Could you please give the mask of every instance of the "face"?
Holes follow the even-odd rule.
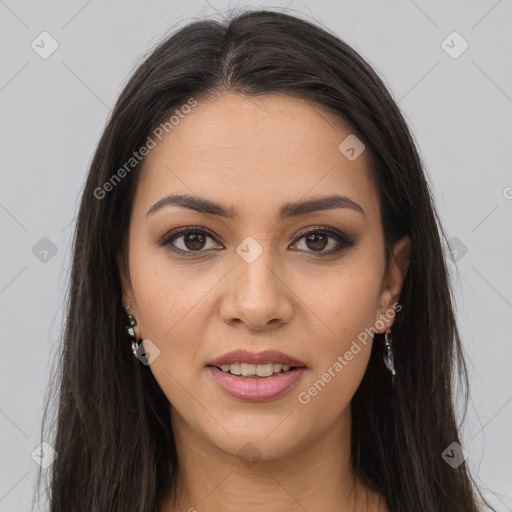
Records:
[[[200,102],[167,133],[146,158],[135,195],[129,231],[128,272],[120,265],[125,303],[137,320],[136,335],[144,340],[152,372],[171,403],[172,429],[183,430],[228,454],[238,454],[249,441],[263,460],[291,454],[350,421],[350,402],[366,370],[372,343],[372,327],[380,333],[393,323],[394,310],[407,268],[408,238],[396,245],[396,257],[386,271],[383,233],[377,192],[370,178],[368,150],[351,160],[338,147],[352,132],[348,123],[307,101],[274,94],[256,98],[229,94]],[[282,357],[293,359],[290,371],[270,376],[233,376],[216,367],[224,355],[237,349],[256,354],[269,350],[281,352],[263,356],[257,369],[260,374],[280,368],[272,365]],[[186,195],[195,200],[204,199],[222,206],[199,211],[173,201],[151,208],[169,195]],[[343,199],[307,209],[291,206],[335,195]],[[253,370],[252,366],[237,367],[236,363],[246,360],[238,353],[228,371]]]

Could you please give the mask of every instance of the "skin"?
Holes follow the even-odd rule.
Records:
[[[353,131],[341,118],[307,101],[276,94],[252,98],[230,93],[203,100],[162,139],[147,157],[135,195],[129,230],[128,271],[124,268],[119,254],[124,303],[137,320],[136,337],[150,340],[161,352],[149,367],[171,403],[172,426],[178,452],[181,490],[177,508],[170,491],[161,505],[161,511],[264,511],[271,502],[273,511],[387,511],[384,500],[355,480],[349,466],[351,421],[350,402],[368,366],[372,337],[343,369],[307,404],[299,403],[297,394],[308,390],[352,344],[359,334],[385,316],[384,325],[376,331],[382,332],[395,321],[388,313],[398,301],[410,259],[410,240],[406,236],[397,243],[387,273],[378,196],[369,174],[370,156],[368,150],[350,162],[337,147]],[[308,367],[299,384],[280,398],[264,402],[246,402],[226,395],[211,377],[205,365],[213,359],[238,347],[257,352],[274,348],[301,360]],[[276,222],[275,215],[282,204],[336,193],[349,197],[363,208],[365,215],[348,208],[324,210]],[[204,197],[239,208],[239,215],[231,220],[173,205],[146,216],[151,206],[172,192]],[[192,257],[176,254],[157,244],[169,231],[186,226],[203,226],[215,235],[194,243],[181,236],[174,240],[174,247],[193,253]],[[328,226],[354,238],[357,245],[343,248],[338,254],[325,255],[339,243],[329,235],[324,244],[307,243],[300,230]],[[263,249],[260,257],[248,264],[235,250],[248,235],[254,238]],[[240,450],[251,451],[256,459],[251,465],[236,455]]]

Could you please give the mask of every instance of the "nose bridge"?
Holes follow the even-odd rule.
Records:
[[[260,242],[248,235],[236,248],[235,268],[231,275],[228,296],[224,310],[224,319],[231,322],[236,319],[242,321],[254,329],[260,329],[270,322],[288,322],[293,309],[289,299],[289,295],[277,270],[276,259],[272,253],[271,243]]]
[[[237,291],[242,297],[247,295],[249,300],[253,302],[257,302],[262,299],[267,302],[278,292],[277,288],[276,275],[270,270],[273,265],[273,260],[272,249],[267,237],[267,242],[262,240],[258,241],[254,238],[248,235],[239,245],[236,249],[237,254],[235,278],[239,283]]]

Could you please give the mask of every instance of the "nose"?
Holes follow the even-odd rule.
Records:
[[[221,317],[225,323],[231,326],[244,325],[252,332],[272,331],[290,322],[293,314],[293,293],[282,270],[271,262],[270,255],[270,250],[266,249],[256,260],[249,263],[242,258],[235,258],[235,267],[228,275],[224,297],[221,304],[220,313]]]

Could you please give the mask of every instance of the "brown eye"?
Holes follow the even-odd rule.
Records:
[[[199,250],[204,248],[206,237],[205,235],[193,232],[194,233],[182,235],[183,237],[183,242],[187,249],[194,250]]]
[[[305,249],[299,247],[298,250],[303,250],[307,252],[319,253],[321,255],[333,254],[339,252],[345,248],[350,247],[355,245],[355,242],[348,236],[342,233],[327,227],[310,230],[300,236],[295,243],[296,244],[300,241],[304,240]],[[329,250],[325,250],[329,245],[329,239],[334,240],[334,244],[330,244]]]
[[[202,253],[207,253],[213,250],[218,250],[224,248],[217,244],[214,236],[205,228],[190,226],[189,227],[181,228],[168,234],[158,241],[158,245],[167,248],[171,251],[180,255],[193,256]],[[302,252],[317,253],[321,256],[335,254],[346,248],[356,245],[352,238],[338,231],[328,227],[323,227],[309,230],[296,239],[295,245],[303,241],[304,247],[298,247],[298,250]]]
[[[327,246],[329,237],[330,236],[323,234],[314,233],[309,235],[305,238],[306,244],[309,248],[315,251],[322,251]]]
[[[171,251],[183,254],[187,254],[205,252],[210,249],[216,249],[220,247],[216,244],[212,242],[216,241],[213,236],[203,228],[197,227],[196,228],[188,227],[170,233],[157,243],[161,246],[167,246]],[[208,245],[209,240],[213,241]]]

